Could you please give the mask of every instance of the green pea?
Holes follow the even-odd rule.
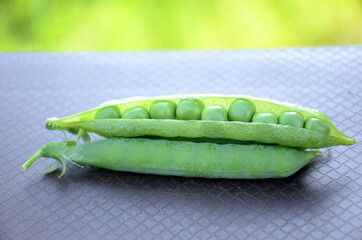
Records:
[[[105,108],[104,108],[98,111],[95,116],[94,119],[104,119],[117,118],[121,118],[121,115],[118,108],[115,106],[110,106]]]
[[[149,119],[149,114],[146,108],[145,108],[141,106],[137,106],[130,108],[123,112],[122,117],[124,119]]]
[[[159,101],[157,101],[153,102],[150,108],[149,113],[151,118],[154,119],[175,119],[176,111],[176,105],[173,101],[161,100]]]
[[[328,124],[322,120],[314,117],[309,117],[305,122],[304,128],[311,130],[316,131],[327,134],[329,134],[330,130],[330,128]]]
[[[215,105],[205,108],[202,112],[201,120],[221,121],[228,121],[227,116],[227,112],[225,108],[221,106]]]
[[[228,119],[231,121],[250,122],[254,114],[256,109],[255,105],[251,102],[247,100],[243,99],[236,99],[231,105],[228,111]]]
[[[252,119],[252,122],[261,123],[268,123],[277,124],[278,122],[278,117],[275,113],[271,112],[258,112],[260,113],[255,113]]]
[[[304,116],[300,113],[292,111],[285,111],[281,113],[279,117],[279,124],[292,126],[296,127],[303,128],[304,120]]]
[[[202,102],[200,100],[194,99],[183,99],[185,100],[181,100],[178,105],[176,111],[176,115],[178,119],[185,120],[200,120],[201,118],[201,114],[204,107]]]

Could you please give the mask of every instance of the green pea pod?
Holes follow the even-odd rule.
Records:
[[[174,96],[151,97],[137,97],[106,102],[95,108],[84,112],[60,119],[54,118],[47,119],[46,128],[52,130],[56,129],[74,132],[78,129],[83,129],[87,132],[93,132],[108,138],[115,137],[126,137],[157,136],[167,138],[205,138],[212,142],[223,138],[226,143],[230,140],[234,141],[263,143],[268,144],[275,144],[306,149],[314,149],[338,145],[351,145],[355,143],[355,139],[349,138],[336,128],[328,117],[321,111],[292,104],[268,99],[255,98],[247,96],[203,95],[172,95]],[[183,111],[178,104],[184,100],[189,100]],[[278,124],[278,116],[283,116]],[[121,118],[126,111],[127,117]],[[151,111],[149,116],[146,111]],[[130,109],[133,111],[131,116]]]
[[[41,157],[46,157],[55,159],[63,165],[63,170],[61,176],[65,173],[65,160],[72,161],[77,163],[91,165],[103,168],[119,171],[126,171],[140,173],[180,176],[187,177],[257,179],[264,178],[280,178],[290,176],[308,163],[313,159],[320,155],[320,151],[308,151],[287,147],[275,145],[259,145],[251,144],[247,145],[229,144],[201,143],[182,141],[159,140],[142,138],[112,138],[76,146],[74,141],[65,141],[57,143],[49,143],[42,148],[23,165],[25,171],[32,165],[34,161]],[[55,170],[55,167],[45,171],[48,173]]]

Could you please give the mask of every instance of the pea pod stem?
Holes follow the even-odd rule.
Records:
[[[23,164],[23,168],[25,171],[38,159],[42,157],[52,158],[56,160],[57,164],[50,168],[42,171],[44,173],[50,173],[55,171],[58,166],[58,165],[62,165],[63,169],[59,177],[63,176],[66,172],[66,167],[65,163],[64,158],[61,153],[62,153],[68,148],[72,146],[76,146],[77,143],[73,141],[68,141],[64,140],[64,141],[56,143],[49,143],[47,144],[35,153],[28,161]]]
[[[44,153],[48,151],[48,145],[50,144],[48,144],[46,145],[35,153],[27,162],[23,164],[23,168],[25,171],[38,159],[42,157],[46,157],[50,156]],[[54,172],[60,164],[63,166],[63,169],[60,175],[59,174],[59,178],[63,176],[66,172],[66,168],[65,163],[63,160],[58,158],[55,155],[51,157],[53,158],[58,162],[54,166],[48,169],[41,171],[42,172],[47,174],[50,173]]]
[[[23,166],[25,171],[40,157],[46,157],[53,158],[63,165],[63,170],[61,175],[65,173],[65,160],[72,161],[78,163],[91,165],[118,171],[128,171],[132,172],[190,177],[219,178],[245,178],[249,179],[262,178],[278,178],[290,176],[311,161],[311,160],[320,155],[320,151],[306,151],[298,149],[274,145],[265,145],[251,144],[247,145],[231,144],[199,143],[183,141],[160,140],[140,138],[113,138],[80,145],[74,145],[74,142],[49,143],[30,158]]]
[[[23,169],[26,171],[35,161],[41,157],[45,156],[43,154],[43,148],[42,148],[36,152],[28,161],[23,164]]]

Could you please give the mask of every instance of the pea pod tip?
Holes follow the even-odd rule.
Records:
[[[46,129],[51,130],[55,129],[54,128],[53,120],[55,120],[58,118],[47,118],[46,120],[46,124],[45,125]]]

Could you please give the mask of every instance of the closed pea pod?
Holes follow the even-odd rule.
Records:
[[[77,146],[72,142],[49,143],[40,150],[23,165],[25,171],[32,165],[34,161],[40,157],[44,157],[53,158],[63,165],[63,169],[62,176],[65,172],[64,158],[82,164],[87,164],[118,171],[124,171],[188,177],[223,178],[245,178],[249,179],[260,178],[277,178],[290,176],[320,154],[318,151],[305,151],[287,147],[279,146],[223,144],[186,142],[162,140],[154,140],[138,138],[113,138]],[[55,167],[45,171],[48,173],[55,170]]]

